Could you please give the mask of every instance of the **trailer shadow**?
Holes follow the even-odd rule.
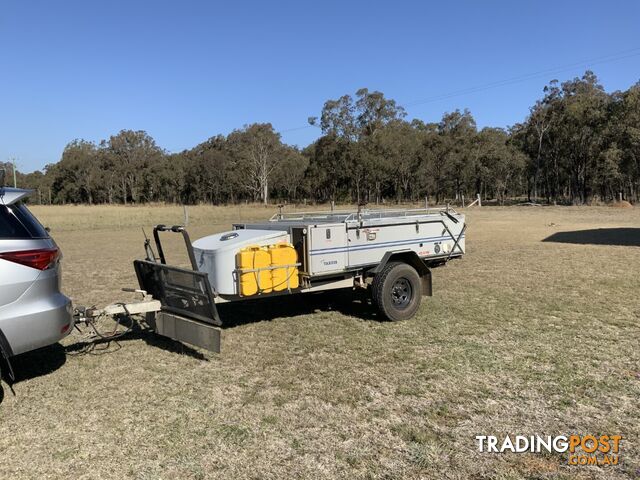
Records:
[[[373,321],[386,321],[374,307],[366,294],[354,294],[352,290],[344,291],[337,290],[317,293],[258,299],[226,304],[219,304],[217,307],[225,329],[262,321],[270,321],[277,318],[288,317],[293,317],[321,312],[335,311],[345,315]]]
[[[101,355],[114,353],[121,348],[121,343],[142,340],[148,345],[173,353],[182,355],[186,355],[199,360],[208,361],[207,357],[199,351],[187,345],[163,336],[159,335],[147,328],[143,328],[136,322],[129,323],[123,320],[122,325],[125,327],[131,327],[132,330],[115,339],[101,338],[97,338],[85,341],[81,341],[68,345],[65,349],[66,354],[78,356],[87,355]]]
[[[275,297],[216,305],[223,322],[222,329],[228,329],[247,324],[273,320],[277,318],[290,317],[312,314],[320,311],[325,312],[336,311],[345,315],[373,321],[386,321],[373,306],[366,293],[337,290],[310,294]],[[139,326],[136,322],[130,323],[125,320],[121,325],[126,328],[130,327],[131,331],[116,339],[100,338],[76,342],[65,347],[66,355],[101,355],[117,352],[123,342],[142,340],[149,345],[169,352],[190,356],[199,360],[209,361],[208,357],[196,349],[182,343],[157,334],[150,330]]]
[[[310,294],[252,300],[230,304],[217,305],[224,324],[223,329],[232,328],[246,324],[286,317],[293,317],[321,312],[335,311],[345,315],[373,321],[386,321],[378,312],[364,292],[360,294],[350,291],[333,291]],[[24,381],[54,372],[65,364],[67,356],[96,355],[116,353],[124,342],[141,340],[151,346],[182,355],[187,355],[200,360],[209,361],[206,355],[194,348],[166,337],[161,336],[146,328],[142,328],[135,322],[129,324],[124,320],[122,327],[131,327],[130,331],[117,339],[99,338],[88,340],[83,340],[64,346],[57,344],[13,357],[11,361],[16,379],[12,382],[7,376],[8,369],[2,364],[2,379],[9,387]],[[4,398],[5,391],[0,383],[0,404]]]
[[[557,232],[544,239],[543,242],[549,242],[579,244],[606,245],[615,246],[640,246],[640,228],[628,228],[621,227],[617,228],[605,228],[584,230],[561,232]]]

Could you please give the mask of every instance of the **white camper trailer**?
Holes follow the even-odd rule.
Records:
[[[353,212],[312,212],[277,214],[267,221],[234,224],[234,230],[205,237],[192,243],[197,270],[207,273],[217,303],[278,294],[283,295],[341,288],[361,288],[370,289],[374,301],[384,315],[391,320],[399,320],[411,317],[419,307],[421,295],[430,295],[432,290],[430,269],[462,256],[465,250],[465,217],[451,209],[428,210],[360,210]],[[239,252],[250,245],[265,248],[278,243],[290,244],[296,256],[288,268],[295,268],[296,288],[288,288],[275,292],[266,280],[262,288],[247,296],[242,289],[242,275],[251,274],[259,280],[260,274],[276,269],[282,269],[283,265],[255,262],[245,266],[238,262]]]
[[[465,251],[465,217],[454,210],[448,208],[425,210],[359,210],[352,212],[311,212],[278,214],[263,222],[234,224],[233,230],[207,236],[192,242],[184,226],[156,225],[153,232],[157,253],[153,249],[148,238],[145,242],[146,259],[133,261],[140,288],[141,300],[137,302],[113,304],[101,309],[77,307],[74,314],[75,321],[93,325],[98,319],[109,316],[119,319],[144,314],[146,324],[157,333],[176,340],[219,352],[221,339],[220,328],[223,324],[217,309],[217,304],[278,296],[284,300],[288,295],[344,289],[369,293],[373,303],[385,318],[395,321],[411,318],[419,307],[423,295],[433,295],[431,270],[463,255]],[[173,232],[182,234],[192,268],[184,268],[167,264],[160,238],[161,232]],[[124,333],[120,332],[103,338],[112,339]]]

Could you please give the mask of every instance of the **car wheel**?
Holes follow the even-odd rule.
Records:
[[[416,270],[411,266],[402,262],[389,262],[374,278],[372,285],[372,299],[382,314],[391,321],[399,321],[411,318],[419,307],[421,300],[421,280]]]

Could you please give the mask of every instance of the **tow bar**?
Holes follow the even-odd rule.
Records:
[[[193,345],[216,353],[220,353],[220,329],[201,321],[164,311],[162,303],[144,290],[140,289],[122,288],[123,291],[141,295],[141,300],[129,302],[118,302],[101,308],[77,306],[74,310],[74,319],[76,328],[81,331],[78,325],[83,325],[93,331],[93,341],[109,342],[115,341],[132,331],[135,326],[148,330],[177,341]],[[111,318],[115,323],[113,330],[106,332],[100,331],[97,325],[106,318]]]
[[[114,303],[103,308],[88,307],[75,307],[74,312],[75,326],[83,324],[94,331],[94,340],[106,342],[117,339],[130,332],[136,325],[177,341],[193,345],[216,353],[220,353],[221,335],[221,323],[214,299],[215,293],[211,287],[206,273],[198,271],[189,236],[183,226],[175,226],[155,225],[153,235],[159,255],[158,259],[145,233],[145,248],[146,256],[145,260],[135,260],[133,263],[140,289],[122,288],[123,291],[137,294],[142,297],[138,301]],[[183,237],[191,264],[191,269],[183,268],[167,264],[160,239],[160,232],[180,233]],[[115,328],[110,332],[100,332],[95,325],[105,318],[112,318],[115,322]]]

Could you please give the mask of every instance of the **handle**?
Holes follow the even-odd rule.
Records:
[[[184,226],[176,225],[169,227],[163,224],[159,224],[154,227],[153,234],[158,251],[161,263],[166,265],[167,264],[166,260],[159,236],[159,232],[168,232],[181,233],[183,237],[192,268],[194,271],[198,271],[197,264],[190,239],[189,235]]]

